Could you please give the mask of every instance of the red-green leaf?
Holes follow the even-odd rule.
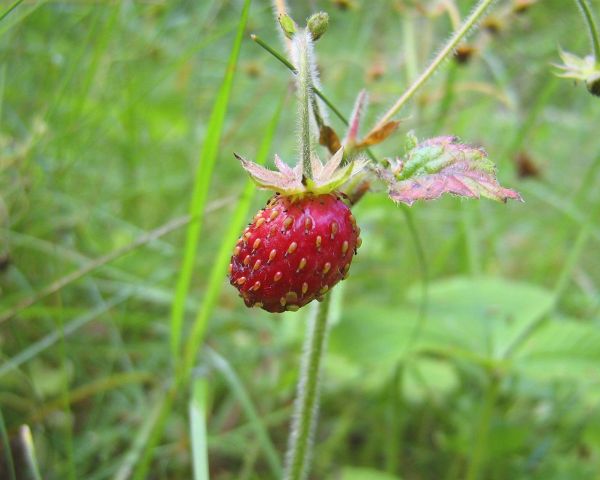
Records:
[[[495,166],[483,149],[458,143],[456,137],[446,136],[426,140],[416,145],[407,153],[405,161],[396,161],[386,169],[382,168],[378,171],[380,178],[387,182],[390,196],[393,200],[411,205],[417,200],[429,200],[438,198],[445,193],[474,198],[484,197],[499,201],[505,202],[509,199],[522,200],[521,196],[515,191],[503,187],[497,182]]]

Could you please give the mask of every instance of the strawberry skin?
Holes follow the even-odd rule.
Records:
[[[242,234],[234,250],[229,268],[230,283],[238,289],[247,306],[259,307],[271,312],[295,311],[315,299],[320,300],[325,293],[347,276],[353,256],[361,243],[360,230],[341,193],[334,192],[320,195],[306,194],[298,198],[276,194],[271,198],[264,209],[260,210]]]

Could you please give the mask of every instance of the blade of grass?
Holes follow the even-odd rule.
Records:
[[[189,216],[198,216],[198,221],[188,226],[186,236],[183,258],[171,312],[171,349],[174,360],[179,356],[185,307],[185,302],[189,289],[196,257],[197,248],[210,181],[218,153],[218,149],[223,125],[228,105],[232,85],[247,19],[251,0],[245,0],[239,22],[235,40],[231,51],[224,79],[219,90],[210,118],[205,139],[201,150],[199,164],[196,171],[191,201],[189,207]]]
[[[596,219],[590,217],[573,202],[567,201],[554,189],[541,183],[523,183],[519,188],[525,195],[534,197],[541,202],[553,208],[580,226],[583,226],[589,223],[592,237],[598,242],[600,241],[600,229],[594,221]]]
[[[194,381],[192,391],[189,407],[193,468],[194,480],[209,480],[209,474],[207,448],[206,410],[207,404],[208,384],[205,378],[201,378]]]
[[[224,376],[229,386],[239,402],[254,430],[258,441],[265,454],[274,478],[281,478],[282,474],[282,465],[276,450],[270,438],[266,428],[254,406],[247,391],[234,370],[226,359],[210,348],[206,349],[211,364]]]
[[[146,420],[142,425],[138,433],[135,437],[133,444],[129,451],[125,454],[123,461],[116,474],[113,480],[125,480],[130,478],[134,467],[142,455],[156,425],[160,422],[160,418],[165,410],[165,401],[166,397],[161,397],[151,410]]]
[[[72,272],[60,278],[43,288],[32,296],[26,298],[20,301],[13,307],[5,311],[0,314],[0,324],[12,318],[21,311],[42,299],[50,295],[58,292],[68,285],[80,279],[91,272],[138,248],[143,245],[186,225],[192,223],[189,216],[184,216],[175,219],[160,227],[139,237],[134,241],[124,247],[120,248],[89,262],[79,269]]]
[[[248,179],[222,242],[211,271],[205,297],[193,325],[185,347],[183,373],[184,377],[188,376],[193,364],[196,355],[202,343],[207,323],[216,303],[223,284],[223,280],[230,258],[232,249],[247,218],[248,212],[256,188],[252,180]],[[275,111],[262,140],[257,155],[256,162],[261,165],[265,163],[267,158],[286,96],[283,96]]]
[[[16,476],[13,462],[12,451],[7,433],[3,415],[1,408],[0,410],[0,434],[2,449],[5,458],[5,462],[8,473],[10,480],[16,480]]]
[[[70,322],[64,325],[63,332],[55,330],[29,346],[17,354],[12,357],[0,366],[0,377],[13,370],[35,357],[55,344],[59,341],[62,335],[69,336],[88,323],[128,299],[133,293],[133,289],[128,289],[116,295],[106,302],[77,317]]]
[[[6,321],[46,296],[59,290],[74,281],[97,269],[101,269],[115,278],[136,284],[142,282],[142,279],[107,264],[143,245],[153,242],[159,238],[181,227],[194,220],[187,216],[183,216],[172,220],[154,230],[143,234],[128,245],[108,253],[96,259],[92,260],[81,254],[57,244],[17,232],[0,228],[0,233],[8,231],[10,235],[10,240],[13,245],[24,246],[46,254],[58,256],[63,259],[80,265],[80,269],[69,274],[53,282],[32,296],[18,301],[14,306],[0,313],[0,323]],[[205,213],[212,212],[220,209],[231,202],[231,197],[226,197],[210,203],[205,210]]]
[[[23,0],[16,0],[13,4],[8,7],[1,15],[0,13],[0,22],[4,20],[9,14],[23,2]]]
[[[222,286],[222,280],[229,261],[231,249],[245,221],[252,197],[255,190],[254,185],[249,179],[238,203],[228,230],[222,242],[220,250],[217,254],[217,259],[213,265],[208,284],[207,291],[185,346],[185,354],[183,362],[179,364],[175,382],[164,398],[156,421],[150,434],[142,457],[134,473],[134,480],[141,480],[146,478],[146,474],[154,447],[159,440],[173,402],[178,391],[182,389],[186,382],[192,369],[195,357],[202,342],[206,324],[212,313]],[[259,164],[264,163],[267,157],[283,105],[283,101],[278,105],[262,141],[256,160]]]
[[[102,378],[97,379],[69,391],[69,398],[65,400],[62,395],[58,398],[50,401],[38,407],[34,414],[27,418],[29,423],[37,423],[46,419],[49,415],[58,410],[65,408],[65,401],[68,401],[70,406],[96,396],[100,393],[112,391],[128,385],[142,385],[151,384],[155,381],[155,377],[152,372],[136,371],[131,372],[118,372]]]
[[[76,480],[77,476],[75,463],[74,444],[74,416],[71,407],[71,399],[70,380],[69,375],[64,375],[60,386],[59,407],[63,412],[67,420],[67,424],[63,434],[67,457],[66,461],[67,477],[71,480]],[[67,342],[64,333],[64,318],[63,303],[60,291],[56,296],[56,300],[58,308],[56,318],[56,331],[60,340],[59,345],[59,353],[60,365],[63,371],[68,372],[69,364],[69,354],[67,348]]]
[[[575,269],[583,253],[591,233],[591,223],[585,223],[580,229],[578,234],[561,270],[552,293],[553,293],[552,304],[549,309],[549,312],[555,308],[572,278]],[[543,314],[531,320],[505,349],[502,358],[509,359],[525,342],[547,319],[547,315]]]
[[[34,443],[32,438],[31,431],[28,425],[22,425],[20,429],[20,435],[22,444],[24,449],[25,457],[30,473],[31,477],[35,480],[42,480],[36,456]]]

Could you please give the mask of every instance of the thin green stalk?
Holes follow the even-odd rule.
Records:
[[[553,298],[552,309],[558,303],[568,284],[583,252],[591,233],[591,224],[589,218],[586,223],[582,226],[567,258],[553,290]],[[508,359],[546,320],[546,315],[533,319],[507,347],[502,357]]]
[[[435,124],[432,130],[438,133],[444,126],[455,98],[455,86],[458,74],[459,65],[453,61],[448,69],[444,89],[444,95],[439,105],[437,117]]]
[[[65,434],[65,443],[67,458],[67,477],[71,480],[75,480],[77,477],[75,464],[74,445],[74,416],[71,409],[71,396],[69,376],[65,374],[60,386],[61,390],[59,400],[59,404],[67,420],[67,424]],[[56,329],[60,339],[59,347],[61,367],[65,373],[68,371],[68,361],[69,355],[67,349],[67,343],[64,328],[64,315],[62,298],[60,292],[57,296],[58,307],[56,316],[58,325]]]
[[[310,102],[312,86],[311,43],[310,32],[306,30],[297,34],[294,38],[296,44],[298,59],[297,92],[298,92],[298,115],[300,131],[299,132],[299,144],[301,155],[303,176],[309,179],[313,178],[311,159],[310,117]]]
[[[590,6],[586,0],[575,0],[575,1],[579,8],[588,29],[589,34],[595,60],[597,63],[600,62],[600,35],[594,18]]]
[[[294,74],[297,75],[298,73],[297,69],[280,53],[255,34],[251,34],[251,39],[255,42],[279,61]],[[318,88],[313,85],[312,90],[327,106],[345,125],[349,124],[348,120]]]
[[[184,348],[183,364],[178,373],[182,376],[181,381],[186,381],[193,366],[194,361],[202,343],[207,324],[217,302],[223,283],[223,277],[226,271],[231,255],[231,250],[247,217],[249,208],[256,189],[255,184],[248,179],[240,197],[234,213],[211,270],[206,291],[201,307],[198,311]],[[263,137],[255,161],[260,165],[265,163],[270,150],[285,100],[285,95],[277,106]]]
[[[466,256],[468,273],[472,276],[477,276],[482,273],[481,260],[481,254],[479,246],[480,242],[479,239],[478,230],[475,225],[476,209],[478,204],[459,203],[461,229],[464,237],[464,246],[466,250]]]
[[[13,4],[6,9],[1,15],[0,13],[0,22],[10,14],[17,6],[23,2],[23,0],[16,0]]]
[[[320,371],[327,335],[327,322],[329,313],[330,295],[326,295],[324,301],[318,305],[316,313],[310,322],[302,358],[300,376],[294,410],[294,414],[288,441],[288,448],[284,480],[304,480],[308,474],[313,440],[317,417],[318,404]]]
[[[288,68],[293,74],[297,75],[299,73],[294,66],[282,55],[257,36],[253,34],[251,38],[258,44]],[[347,126],[349,125],[349,120],[340,111],[318,88],[313,85],[312,88],[312,92],[319,97],[336,116]],[[367,148],[366,153],[372,161],[377,162],[377,160],[375,156],[369,148]],[[357,186],[360,182],[359,177],[357,176],[354,181]]]
[[[67,286],[94,271],[138,248],[190,223],[192,217],[184,216],[170,221],[156,229],[142,235],[129,244],[115,250],[85,263],[82,267],[63,276],[54,281],[34,294],[19,301],[12,307],[7,310],[0,313],[0,324],[9,320],[22,311],[44,298],[60,291]]]
[[[231,90],[244,32],[247,22],[251,0],[246,0],[244,3],[235,39],[230,55],[226,72],[211,114],[194,181],[193,193],[189,207],[189,213],[191,217],[198,216],[198,221],[188,225],[183,259],[171,311],[171,352],[174,359],[179,356],[186,298],[189,290],[196,257],[204,211],[209,189],[210,181],[218,154],[221,134],[228,105]]]
[[[406,353],[408,355],[412,346],[416,343],[421,333],[426,320],[428,303],[429,278],[428,265],[424,247],[415,223],[413,211],[407,205],[401,205],[401,209],[405,217],[409,233],[412,238],[416,253],[421,277],[422,281],[421,296],[419,304],[418,320],[407,344]]]
[[[144,480],[146,476],[154,447],[159,441],[178,391],[185,387],[193,367],[199,349],[203,341],[206,326],[216,304],[223,282],[223,277],[229,261],[231,249],[246,218],[248,210],[255,189],[254,185],[249,179],[237,205],[233,218],[225,235],[210,274],[206,294],[187,339],[182,359],[178,365],[175,380],[161,401],[156,418],[148,435],[145,439],[147,443],[134,473],[133,480]],[[269,151],[283,105],[283,100],[278,106],[266,131],[257,155],[257,163],[264,163]]]
[[[481,468],[484,463],[488,440],[490,425],[499,390],[499,380],[492,371],[490,378],[490,382],[487,388],[483,402],[481,411],[476,428],[475,437],[472,442],[474,446],[466,475],[466,480],[476,480],[480,477]]]
[[[255,433],[259,444],[263,450],[274,478],[281,478],[282,468],[279,457],[267,430],[264,422],[260,417],[246,389],[240,380],[237,374],[226,359],[210,348],[206,349],[211,363],[225,378],[231,390],[239,402]]]
[[[495,0],[480,0],[469,16],[463,23],[461,27],[454,33],[446,44],[431,63],[385,114],[381,118],[371,131],[375,131],[385,125],[395,114],[399,112],[402,108],[441,65],[446,58],[469,32],[485,12]]]
[[[209,479],[209,474],[207,448],[207,438],[206,419],[208,383],[205,378],[200,378],[194,381],[189,406],[190,423],[193,470],[194,480],[205,480]]]
[[[165,397],[161,397],[152,408],[146,408],[146,417],[144,422],[140,425],[130,448],[124,456],[121,464],[114,477],[114,480],[127,480],[132,478],[132,471],[134,466],[143,455],[145,451],[145,447],[148,443],[153,431],[156,431],[156,426],[161,420],[161,416],[165,416],[165,412],[170,412]]]

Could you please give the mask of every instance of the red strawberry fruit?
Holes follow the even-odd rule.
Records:
[[[243,167],[260,187],[270,189],[277,192],[243,232],[234,249],[229,268],[230,283],[236,287],[247,306],[259,307],[271,312],[295,311],[315,299],[320,300],[335,285],[347,276],[354,255],[361,244],[360,231],[347,203],[347,197],[337,189],[361,167],[357,162],[351,162],[340,168],[343,154],[341,149],[324,165],[315,157],[312,163],[312,178],[304,178],[301,165],[294,168],[287,166],[276,155],[275,160],[278,171],[272,171],[239,157]]]
[[[260,307],[270,312],[295,311],[315,299],[319,299],[336,284],[347,276],[353,256],[361,243],[360,231],[342,193],[334,192],[317,195],[308,193],[297,198],[278,194],[272,197],[264,209],[260,210],[238,241],[233,253],[230,266],[230,283],[238,289],[247,306]]]

